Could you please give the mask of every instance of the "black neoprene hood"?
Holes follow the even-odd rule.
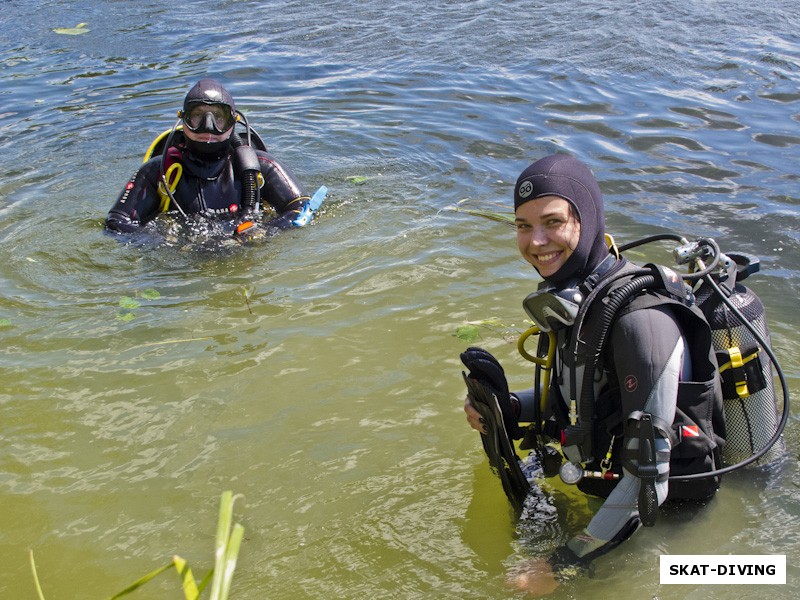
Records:
[[[234,101],[230,94],[220,83],[213,79],[205,78],[196,83],[187,94],[184,101],[183,109],[185,113],[192,105],[200,103],[207,104],[224,104],[230,107],[232,112],[236,112]]]
[[[520,174],[514,190],[514,204],[515,210],[525,203],[544,196],[557,196],[565,199],[571,204],[579,220],[581,228],[579,241],[572,254],[561,268],[552,276],[545,278],[549,283],[558,285],[569,279],[582,279],[589,275],[609,253],[605,241],[603,198],[597,182],[589,167],[573,157],[561,153],[545,157],[533,163]]]

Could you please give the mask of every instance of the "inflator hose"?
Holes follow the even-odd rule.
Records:
[[[587,343],[587,347],[596,349],[593,356],[587,358],[584,369],[580,403],[578,408],[579,424],[570,428],[581,440],[591,439],[594,417],[594,373],[597,362],[601,354],[614,318],[619,310],[632,296],[649,287],[654,287],[657,281],[655,275],[642,275],[626,283],[609,295],[599,321],[598,333]],[[582,448],[588,452],[592,451],[591,441]]]
[[[185,218],[187,215],[175,198],[166,179],[166,161],[168,150],[170,147],[176,131],[181,123],[181,119],[179,119],[172,128],[166,140],[161,154],[160,169],[160,177],[166,193],[171,202]]]
[[[234,132],[231,137],[231,145],[233,149],[236,168],[240,174],[242,182],[242,196],[241,207],[243,211],[254,209],[258,208],[259,198],[259,189],[257,177],[260,170],[260,165],[254,149],[250,146],[245,144],[239,135]]]

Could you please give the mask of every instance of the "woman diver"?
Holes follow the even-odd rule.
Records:
[[[719,466],[719,454],[725,433],[716,362],[707,323],[678,278],[672,294],[641,289],[625,298],[607,320],[602,337],[598,333],[609,298],[633,279],[638,267],[609,250],[605,236],[603,199],[595,177],[586,165],[567,155],[550,155],[530,165],[517,179],[514,198],[518,250],[545,281],[525,300],[526,311],[543,332],[552,332],[555,353],[546,406],[542,406],[540,387],[510,394],[503,370],[491,353],[472,347],[460,356],[470,373],[466,377],[469,392],[464,407],[469,425],[483,434],[484,446],[491,459],[489,439],[499,427],[507,438],[521,438],[525,432],[517,424],[532,423],[530,445],[544,454],[556,452],[548,442],[556,441],[567,461],[561,468],[561,478],[589,494],[607,498],[585,528],[546,559],[534,560],[514,582],[521,587],[543,593],[554,590],[562,575],[606,552],[630,537],[643,524],[652,524],[658,506],[669,497],[708,498],[718,489],[718,477],[685,484],[667,481],[676,445],[685,450],[685,472],[710,471]],[[681,426],[698,435],[700,443],[693,445],[680,439]],[[497,419],[479,401],[481,395],[496,399]],[[696,414],[683,412],[684,400],[702,408]],[[560,456],[548,476],[557,471],[563,460]],[[675,274],[666,269],[663,278],[668,281]],[[523,479],[522,498],[528,490]]]

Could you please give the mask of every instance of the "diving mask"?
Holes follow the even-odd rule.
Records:
[[[236,119],[230,106],[223,104],[214,104],[198,103],[192,105],[186,110],[182,111],[181,116],[184,126],[191,131],[195,133],[201,133],[220,134],[224,133],[234,126]]]
[[[542,332],[555,331],[573,325],[584,296],[577,288],[570,287],[562,289],[545,288],[529,294],[523,301],[523,308]]]

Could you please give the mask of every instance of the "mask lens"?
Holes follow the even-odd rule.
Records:
[[[183,119],[184,123],[191,131],[199,133],[223,133],[232,127],[234,123],[234,118],[231,110],[229,106],[222,104],[196,104],[183,114]]]

